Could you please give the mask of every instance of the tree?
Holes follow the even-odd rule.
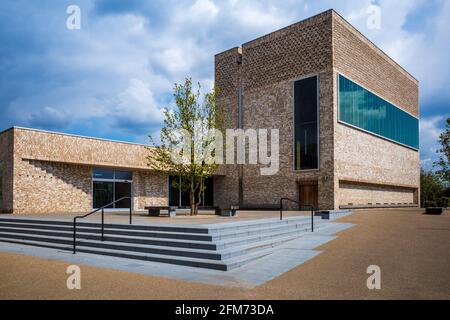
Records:
[[[176,107],[174,110],[164,109],[164,124],[160,136],[161,143],[153,148],[149,148],[148,165],[152,169],[181,177],[180,181],[173,181],[173,187],[189,193],[191,215],[196,215],[205,188],[204,181],[213,175],[219,166],[215,155],[222,156],[221,152],[223,148],[222,133],[224,126],[224,116],[216,105],[216,89],[203,95],[203,100],[200,104],[200,84],[194,90],[191,78],[186,78],[185,84],[174,84],[174,95]],[[153,138],[149,136],[153,144]]]
[[[437,176],[435,172],[431,171],[426,171],[423,169],[421,169],[420,172],[421,203],[421,206],[424,207],[426,202],[437,202],[443,194],[444,189],[442,184],[440,180]]]
[[[446,184],[447,188],[450,187],[450,163],[449,165],[450,159],[450,118],[447,118],[446,124],[444,132],[441,133],[439,137],[439,141],[441,148],[436,152],[440,155],[438,161],[434,162],[433,166],[437,169],[436,173],[442,181]]]

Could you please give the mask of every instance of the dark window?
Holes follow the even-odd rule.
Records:
[[[132,188],[132,172],[126,171],[119,171],[104,169],[93,169],[93,208],[99,208],[111,202],[116,201],[113,205],[107,207],[112,208],[121,209],[130,208],[131,204]],[[130,198],[117,201],[123,197],[130,197]]]
[[[118,180],[132,180],[132,172],[126,171],[115,171],[115,179]]]
[[[189,207],[190,203],[189,192],[179,189],[180,179],[178,176],[169,176],[169,206]],[[205,180],[205,189],[201,201],[201,206],[213,206],[213,176]],[[195,196],[198,197],[198,192]]]
[[[418,119],[409,114],[341,75],[339,75],[339,120],[351,125],[416,149],[419,149],[419,128]]]
[[[308,77],[294,82],[294,97],[295,147],[294,145],[295,153],[295,169],[299,170],[318,169],[318,86],[318,76]]]
[[[98,179],[113,179],[114,177],[114,172],[113,170],[101,169],[94,169],[93,174],[93,178]]]
[[[113,182],[95,181],[93,183],[93,207],[95,208],[99,208],[108,204],[112,202],[113,200],[113,193],[114,187]],[[107,208],[113,208],[113,205],[112,205]]]

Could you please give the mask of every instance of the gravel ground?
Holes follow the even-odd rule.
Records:
[[[359,211],[338,221],[353,223],[357,225],[339,233],[336,239],[316,249],[323,250],[323,253],[273,280],[253,289],[243,289],[214,286],[124,272],[81,265],[82,290],[68,290],[66,284],[68,263],[0,252],[0,299],[450,299],[450,212],[437,216],[423,215],[420,209],[373,209]],[[366,284],[367,277],[366,270],[369,265],[378,265],[381,269],[381,290],[368,290]]]

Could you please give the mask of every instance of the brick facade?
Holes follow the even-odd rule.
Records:
[[[166,175],[149,170],[146,163],[146,156],[150,151],[141,145],[125,143],[19,128],[13,128],[0,134],[0,148],[4,167],[2,212],[25,213],[35,213],[86,212],[92,210],[92,168],[111,168],[132,171],[133,175],[132,193],[133,197],[133,208],[137,210],[142,209],[147,205],[166,205],[168,200],[168,182]]]
[[[299,183],[313,182],[318,185],[318,206],[322,209],[336,209],[349,203],[381,203],[417,202],[419,189],[419,154],[417,150],[413,150],[346,126],[338,122],[338,109],[337,74],[341,73],[413,115],[418,116],[418,82],[335,12],[330,10],[323,13],[246,43],[240,48],[234,48],[215,55],[215,84],[219,89],[220,95],[217,101],[230,117],[232,127],[237,128],[239,90],[243,91],[243,128],[275,128],[280,130],[280,172],[273,176],[260,176],[258,165],[246,165],[242,166],[243,194],[242,204],[276,204],[281,197],[299,198]],[[293,160],[293,81],[309,75],[319,75],[319,170],[295,171]],[[221,205],[238,200],[239,168],[235,165],[227,165],[228,171],[221,184],[222,192],[216,195],[216,202]],[[370,196],[368,190],[379,190]],[[350,190],[359,190],[353,194]]]

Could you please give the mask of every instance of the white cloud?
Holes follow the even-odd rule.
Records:
[[[432,162],[436,160],[436,152],[439,148],[438,140],[445,120],[445,116],[434,116],[436,117],[424,118],[420,119],[420,129],[419,127],[420,135],[420,141],[422,164],[430,169]]]
[[[191,14],[195,17],[206,19],[209,19],[215,17],[219,12],[219,8],[215,5],[213,1],[207,0],[197,0],[193,5],[191,8]]]
[[[158,124],[162,123],[163,117],[162,109],[160,109],[148,84],[138,79],[131,79],[128,88],[123,92],[118,95],[118,102],[114,110],[114,114],[117,120],[122,123],[150,124]]]

